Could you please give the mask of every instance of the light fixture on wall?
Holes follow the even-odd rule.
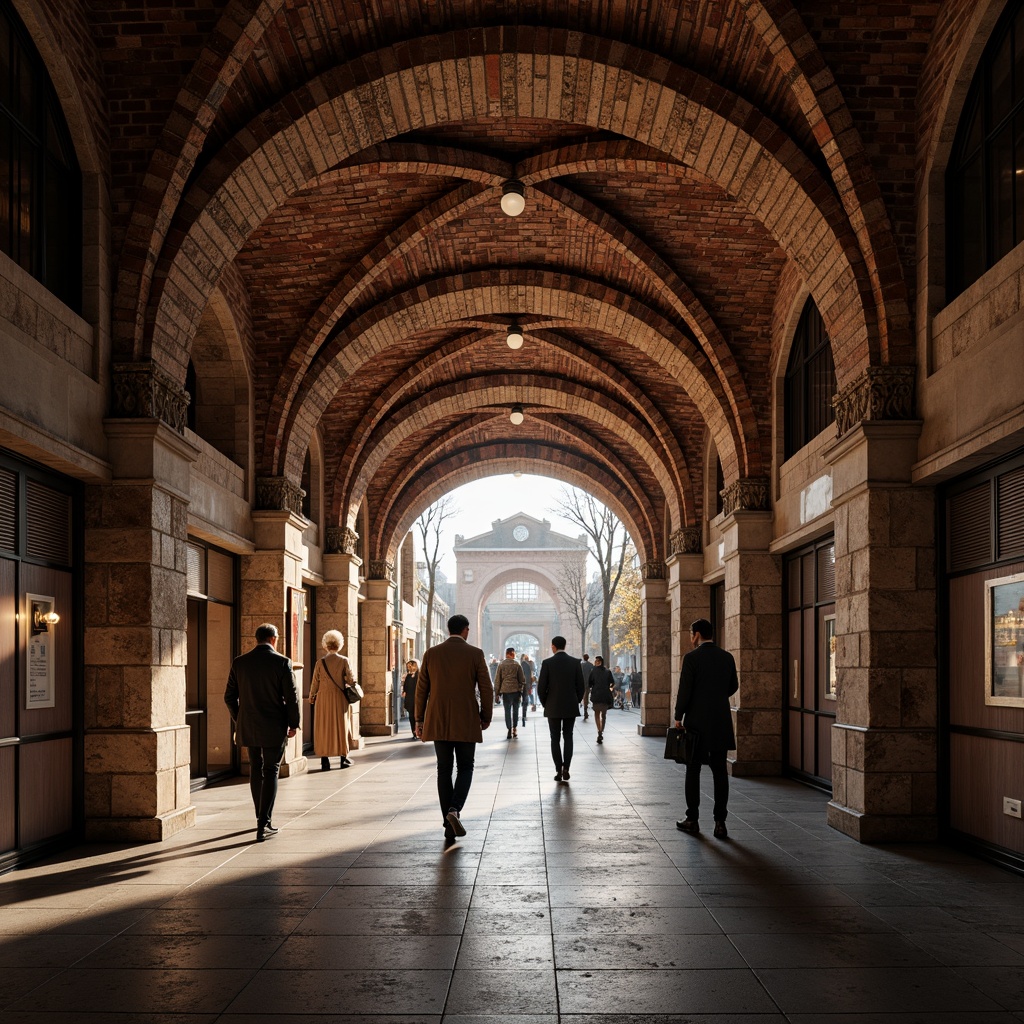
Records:
[[[523,408],[521,404],[517,404],[512,407],[510,415],[510,420],[512,424],[517,426],[522,424],[525,418]]]
[[[513,350],[518,350],[523,346],[524,340],[523,329],[519,324],[514,323],[509,326],[506,337],[506,342],[509,348]]]
[[[516,179],[509,179],[502,184],[501,210],[508,216],[515,217],[522,213],[525,207],[524,184]]]
[[[44,629],[49,626],[57,624],[60,620],[59,614],[52,610],[44,612],[42,606],[36,606],[34,610],[34,625],[40,629]]]

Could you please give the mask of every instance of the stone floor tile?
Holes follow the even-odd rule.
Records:
[[[527,909],[507,910],[495,906],[479,907],[471,905],[465,924],[465,935],[482,934],[551,935],[551,915],[547,907],[532,907]]]
[[[151,970],[70,968],[10,1004],[6,1009],[49,1013],[67,1011],[69,1007],[80,1006],[109,1014],[141,1013],[158,1006],[161,1012],[194,1013],[211,1013],[222,1011],[257,972],[253,969]]]
[[[375,971],[401,968],[408,971],[435,970],[453,970],[460,950],[460,935],[432,935],[428,943],[419,935],[362,935],[354,944],[340,945],[336,935],[303,935],[291,935],[278,945],[264,965],[267,970],[305,970],[312,971],[323,970],[358,969],[362,971]]]
[[[461,934],[466,927],[467,911],[459,909],[420,907],[401,909],[378,910],[366,908],[350,909],[339,907],[312,910],[293,929],[296,934],[319,934],[361,936],[379,934],[399,934],[427,936]]]
[[[806,932],[830,933],[837,932],[888,932],[892,930],[885,922],[866,909],[855,907],[756,907],[752,908],[711,908],[710,912],[721,929],[728,934],[739,933],[762,933],[779,935]]]
[[[104,935],[77,934],[69,935],[37,934],[0,936],[0,970],[19,967],[63,967],[74,963],[103,945],[110,940],[110,936]]]
[[[595,908],[552,908],[552,929],[555,936],[574,934],[622,935],[627,934],[714,934],[722,931],[709,910],[694,908],[672,908],[644,907],[619,909],[599,907]]]
[[[322,1015],[346,1012],[351,1015],[390,1014],[438,1014],[442,1012],[451,974],[448,970],[416,970],[391,969],[375,971],[343,970],[290,970],[284,984],[278,971],[260,971],[227,1008],[225,1016],[230,1022],[236,1014],[299,1014],[317,1019]]]
[[[572,885],[550,885],[548,890],[551,907],[610,908],[627,907],[698,908],[703,905],[692,888],[686,884],[662,885],[637,885],[632,883],[609,885],[588,883]]]
[[[1020,948],[1001,940],[999,936],[990,936],[980,931],[967,933],[959,931],[955,932],[928,931],[919,933],[907,933],[905,938],[931,955],[939,962],[948,966],[985,966],[1014,968],[1024,970],[1024,934],[1018,936]]]
[[[289,935],[304,918],[304,912],[285,912],[265,907],[256,909],[222,909],[193,908],[170,910],[157,909],[149,912],[127,930],[129,934],[206,935]]]
[[[76,967],[86,969],[161,969],[169,965],[186,970],[213,968],[229,969],[243,964],[256,968],[263,967],[282,943],[282,936],[238,934],[234,935],[157,935],[116,936],[88,955],[77,961]]]
[[[555,963],[558,970],[603,971],[614,970],[644,970],[682,968],[691,969],[712,968],[717,969],[742,968],[747,966],[726,935],[702,934],[647,935],[634,933],[627,935],[604,936],[596,935],[559,935],[554,938]]]
[[[855,900],[835,886],[794,884],[767,885],[754,883],[709,885],[705,883],[693,883],[692,887],[702,904],[709,907],[834,907],[855,905]]]
[[[816,932],[786,934],[784,940],[774,933],[747,934],[732,932],[728,937],[748,966],[755,968],[901,967],[938,966],[940,962],[926,950],[906,937],[895,933],[842,933],[832,934]]]
[[[680,1012],[728,1015],[719,1019],[732,1021],[732,1014],[773,1013],[778,1009],[750,970],[678,970],[667,971],[557,971],[559,1007],[563,1013],[600,1013],[605,1010],[627,1006],[636,1014],[676,1014]]]
[[[1005,1009],[997,1000],[967,982],[951,969],[927,967],[911,968],[831,968],[821,969],[776,969],[758,970],[757,975],[780,1009],[786,1014],[818,1011],[830,1003],[846,1012],[877,1013],[967,1012],[989,1012]]]
[[[412,909],[466,909],[480,888],[469,885],[448,885],[444,886],[412,885],[400,887],[367,885],[361,886],[333,887],[319,903],[317,909],[357,909],[406,911]]]
[[[956,968],[956,974],[970,985],[994,1000],[1004,1009],[1024,1013],[1024,970],[989,966],[968,966]]]
[[[497,970],[531,971],[536,970],[553,971],[555,964],[550,936],[540,935],[521,936],[512,934],[501,935],[475,934],[464,936],[458,951],[456,971]]]
[[[78,1009],[64,1011],[40,1010],[6,1010],[2,1017],[3,1024],[214,1024],[220,1017],[220,1013],[165,1013],[151,1009],[146,1011],[112,1014],[108,1012],[94,1012]],[[242,1024],[236,1019],[232,1024]]]
[[[553,970],[457,970],[451,977],[451,986],[445,1008],[445,1015],[484,1015],[556,1014],[558,1006],[556,995],[555,974]]]

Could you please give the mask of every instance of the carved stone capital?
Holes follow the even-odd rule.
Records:
[[[667,578],[667,567],[663,561],[651,561],[642,563],[641,568],[641,575],[643,580],[662,580]]]
[[[289,511],[301,516],[303,514],[302,507],[302,500],[305,495],[305,490],[283,477],[261,477],[256,479],[256,508],[260,510],[279,511]]]
[[[112,367],[113,389],[111,415],[115,418],[144,418],[160,420],[180,434],[184,435],[187,423],[187,410],[190,400],[189,394],[167,374],[152,362],[139,363],[117,363]]]
[[[842,389],[833,400],[836,418],[838,436],[842,436],[861,422],[876,420],[906,420],[915,418],[915,367],[869,367],[854,381]]]
[[[702,549],[701,529],[697,527],[686,527],[673,532],[670,537],[670,550],[673,555],[696,554],[700,553]]]
[[[762,478],[755,479],[745,478],[739,480],[728,486],[722,491],[723,503],[723,511],[726,516],[730,515],[737,511],[767,511],[770,507],[769,495],[770,497],[769,480]]]
[[[369,579],[386,580],[392,583],[394,582],[394,574],[395,568],[393,564],[385,560],[371,560],[369,563]]]
[[[328,527],[326,534],[326,553],[354,555],[359,537],[356,532],[347,527]]]

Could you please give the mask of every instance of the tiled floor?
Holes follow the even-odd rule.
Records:
[[[0,879],[0,1024],[196,1024],[217,1021],[233,1024],[438,1024],[557,1024],[774,1024],[788,1020],[805,1024],[1020,1024],[1024,1019],[1024,879],[939,846],[862,847],[825,826],[823,795],[783,780],[733,781],[729,842],[680,834],[682,769],[662,759],[662,741],[636,737],[637,714],[610,712],[606,744],[595,746],[592,723],[579,723],[570,784],[555,784],[543,719],[537,717],[510,743],[497,720],[479,751],[463,841],[444,852],[430,748],[402,736],[369,744],[348,771],[314,772],[282,783],[275,819],[281,834],[257,846],[247,785],[241,781],[195,794],[199,826],[161,845],[124,848],[85,847]]]

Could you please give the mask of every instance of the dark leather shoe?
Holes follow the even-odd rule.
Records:
[[[568,782],[570,779],[570,774],[568,768],[563,768],[561,774],[562,781]]]
[[[330,770],[331,766],[328,757],[321,757],[321,771],[326,771]]]
[[[460,814],[456,809],[451,808],[446,816],[446,822],[456,837],[466,836],[466,831],[465,827],[461,821]]]
[[[715,838],[722,839],[726,839],[728,836],[728,831],[724,821],[715,821],[713,834]]]
[[[692,834],[698,834],[700,831],[698,821],[688,818],[679,822],[677,819],[676,826],[678,830]]]
[[[554,777],[554,781],[558,782],[562,781],[562,770],[558,769]]]

